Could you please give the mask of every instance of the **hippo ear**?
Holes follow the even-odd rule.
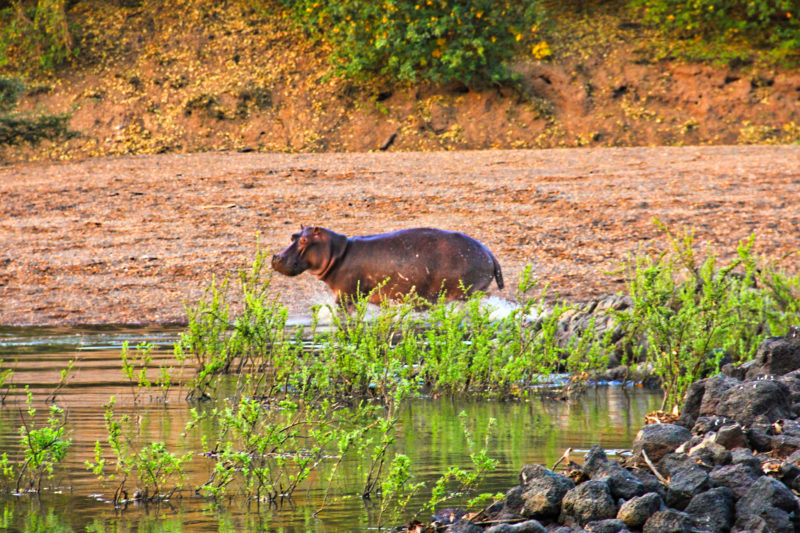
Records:
[[[300,225],[300,229],[303,230],[305,229],[305,225],[301,223]]]
[[[315,235],[319,235],[320,233],[320,227],[316,226],[314,227],[313,228],[313,234]]]

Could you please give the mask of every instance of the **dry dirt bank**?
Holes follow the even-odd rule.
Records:
[[[684,225],[695,228],[699,243],[710,243],[723,252],[733,251],[738,241],[755,232],[758,251],[783,260],[796,273],[800,240],[800,147],[717,146],[713,147],[589,149],[407,153],[318,154],[211,153],[109,158],[58,164],[17,164],[0,168],[0,324],[174,323],[184,321],[183,300],[197,298],[213,276],[221,277],[251,260],[257,232],[262,245],[270,251],[282,249],[300,223],[323,225],[352,236],[417,226],[433,226],[464,231],[484,242],[500,259],[508,285],[501,295],[512,298],[515,278],[526,264],[561,297],[577,301],[625,287],[621,275],[606,275],[636,248],[662,249],[665,239],[653,223],[654,216],[676,229]],[[310,304],[326,299],[325,286],[307,274],[295,279],[276,277],[273,287],[294,314],[306,313]]]

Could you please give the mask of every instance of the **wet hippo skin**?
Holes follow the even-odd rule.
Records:
[[[492,253],[480,242],[462,233],[429,228],[415,228],[368,236],[347,237],[323,227],[302,227],[300,232],[291,236],[292,244],[279,254],[272,256],[272,266],[277,272],[291,277],[309,271],[327,284],[339,302],[348,307],[356,295],[366,295],[380,286],[370,297],[371,303],[379,303],[382,298],[396,299],[413,292],[425,300],[435,301],[443,290],[447,300],[463,299],[474,291],[485,291],[494,279],[501,290],[504,286],[500,265]]]

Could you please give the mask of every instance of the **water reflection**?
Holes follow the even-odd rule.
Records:
[[[184,433],[191,406],[182,401],[185,391],[178,386],[169,393],[167,403],[159,403],[157,391],[134,405],[131,387],[121,372],[118,347],[127,339],[133,344],[145,339],[164,348],[154,352],[154,365],[174,363],[169,343],[178,333],[174,330],[105,330],[96,331],[42,330],[27,332],[0,330],[0,344],[6,364],[15,368],[14,389],[0,410],[0,451],[19,461],[22,452],[19,446],[20,407],[24,408],[23,385],[30,385],[36,399],[38,425],[46,418],[45,398],[50,394],[68,361],[75,360],[75,369],[55,401],[67,411],[73,446],[49,485],[57,488],[39,496],[0,494],[0,531],[85,531],[104,532],[243,531],[320,532],[363,531],[377,524],[376,502],[364,502],[360,497],[369,457],[351,458],[340,466],[324,511],[315,517],[323,499],[333,459],[316,471],[293,499],[278,507],[249,503],[236,496],[217,503],[195,496],[190,489],[206,481],[213,463],[200,455],[202,434],[213,437],[214,423],[203,424],[199,432]],[[586,450],[595,442],[607,449],[628,448],[646,412],[659,407],[660,393],[639,388],[608,387],[589,390],[583,395],[564,401],[535,398],[525,402],[469,401],[445,399],[420,399],[409,402],[403,411],[393,451],[409,455],[416,481],[425,481],[429,488],[450,465],[468,468],[471,464],[458,413],[465,410],[470,426],[480,440],[490,418],[499,420],[489,444],[490,455],[499,461],[498,469],[489,475],[479,489],[483,492],[503,492],[516,483],[518,471],[524,463],[540,463],[551,467],[567,447]],[[117,397],[117,412],[134,417],[142,442],[164,441],[173,453],[196,452],[187,471],[186,488],[180,496],[158,505],[132,505],[117,510],[108,502],[114,490],[113,483],[101,484],[84,464],[93,457],[95,441],[107,439],[102,408],[111,395]],[[430,492],[417,495],[409,505],[410,513],[422,507]]]

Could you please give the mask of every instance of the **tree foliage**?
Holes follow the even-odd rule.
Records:
[[[333,46],[332,58],[338,73],[357,78],[379,75],[411,83],[424,80],[438,83],[458,81],[464,84],[502,81],[511,78],[506,63],[513,55],[518,43],[535,31],[540,15],[539,2],[475,0],[422,0],[416,1],[388,0],[377,2],[362,0],[346,0],[339,2],[322,2],[315,0],[284,0],[302,26],[329,42]]]

